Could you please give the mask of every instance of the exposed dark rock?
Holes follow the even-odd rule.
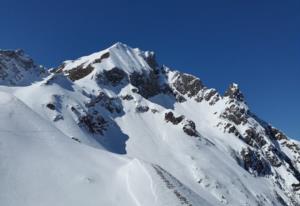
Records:
[[[251,174],[259,176],[263,176],[268,175],[272,173],[271,170],[270,166],[266,160],[256,151],[251,150],[249,147],[248,148],[244,148],[241,152],[241,156],[243,161],[243,165],[244,169],[251,173]]]
[[[294,183],[293,185],[292,183],[293,190],[296,191],[300,191],[300,183]]]
[[[245,131],[246,135],[244,137],[245,142],[250,145],[253,146],[255,146],[255,142],[260,148],[263,146],[267,143],[263,136],[259,134],[254,130],[256,129],[250,128]]]
[[[199,137],[199,133],[197,132],[195,123],[191,120],[187,120],[183,127],[183,131],[188,135],[190,136]]]
[[[90,65],[89,65],[85,67],[84,68],[84,63],[82,64],[77,67],[67,71],[65,72],[67,73],[69,78],[73,81],[75,81],[83,78],[91,73],[94,69],[94,67]]]
[[[209,92],[204,95],[204,99],[207,101],[210,101],[213,96],[217,94],[217,91],[215,89],[211,89]]]
[[[286,140],[288,139],[286,135],[284,134],[279,130],[269,125],[265,127],[266,133],[271,139],[276,140]]]
[[[229,123],[227,123],[225,127],[225,131],[226,130],[228,129],[228,133],[232,133],[236,136],[240,138],[242,138],[239,132],[235,126]]]
[[[230,84],[229,88],[228,89],[225,93],[224,95],[225,97],[229,97],[233,99],[235,99],[239,101],[244,101],[244,96],[241,92],[237,84]]]
[[[176,117],[174,116],[173,112],[168,112],[166,113],[165,114],[165,118],[166,122],[170,122],[174,124],[175,125],[179,124],[185,117],[183,115]]]
[[[79,143],[81,143],[81,142],[78,138],[74,137],[71,138],[71,139]]]
[[[54,122],[61,120],[63,120],[64,119],[62,115],[60,114],[59,114],[55,115],[55,117],[53,119]]]
[[[248,122],[248,118],[249,116],[245,108],[241,108],[238,106],[234,104],[231,104],[230,107],[227,107],[224,112],[220,115],[221,117],[227,119],[237,125],[240,125],[241,123],[246,124]]]
[[[280,158],[276,155],[281,153],[274,147],[274,146],[270,145],[268,148],[267,152],[266,150],[266,155],[265,155],[267,159],[270,163],[270,164],[275,167],[279,167],[283,164],[282,163],[280,159]]]
[[[150,71],[149,74],[145,73],[142,73],[134,72],[129,76],[130,82],[132,85],[138,88],[138,93],[144,97],[147,98],[154,96],[160,93],[161,92],[161,88],[158,79],[159,78],[158,74],[153,71]]]
[[[108,96],[108,95],[103,92],[100,92],[97,96],[92,98],[86,105],[88,107],[92,107],[96,105],[97,104],[105,108],[110,112],[113,113],[115,112],[120,113],[122,111],[122,107],[120,103],[117,98],[112,98]]]
[[[55,110],[56,108],[54,104],[50,103],[49,103],[45,106],[51,110]]]
[[[191,75],[182,73],[177,73],[176,78],[173,84],[173,87],[179,92],[184,95],[188,95],[190,97],[195,96],[200,90],[204,88],[204,87],[201,81],[197,78]]]
[[[95,60],[93,63],[99,63],[103,62],[101,61],[110,57],[110,53],[108,52],[107,52],[103,54],[102,55],[100,58],[96,59]]]
[[[149,111],[149,107],[147,106],[137,106],[136,108],[136,112],[139,113],[143,113]]]
[[[201,102],[205,99],[204,98],[202,95],[197,95],[195,98],[195,101],[197,102]]]
[[[156,62],[155,53],[153,52],[146,52],[146,55],[144,57],[145,60],[150,67],[154,70],[156,70],[157,66],[158,68],[158,63]]]
[[[158,113],[159,113],[159,110],[155,109],[151,109],[151,111],[153,114]]]
[[[109,70],[106,70],[101,73],[97,74],[96,79],[98,84],[102,84],[107,85],[105,84],[110,84],[114,86],[118,85],[121,81],[127,77],[126,73],[121,69],[116,67],[113,68]]]
[[[275,191],[275,195],[278,202],[283,206],[287,206],[290,204],[287,204],[281,196]]]
[[[103,133],[107,128],[107,126],[108,122],[101,116],[100,115],[94,116],[87,114],[88,115],[81,116],[79,119],[79,125],[83,126],[88,129],[88,131],[92,133],[99,134],[103,135]]]
[[[128,94],[125,95],[120,97],[124,100],[125,100],[129,101],[134,99],[132,95]]]
[[[185,97],[179,94],[175,94],[177,95],[175,97],[177,102],[182,103],[187,101]]]

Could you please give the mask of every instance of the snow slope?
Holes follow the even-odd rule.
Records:
[[[21,83],[12,87],[4,83],[0,87],[0,149],[0,178],[3,183],[0,187],[0,205],[120,205],[198,205],[299,205],[300,177],[300,146],[298,142],[290,139],[279,130],[258,118],[247,106],[244,96],[236,84],[231,84],[224,95],[219,94],[216,90],[206,87],[200,79],[171,69],[156,62],[154,53],[132,48],[120,42],[107,49],[75,60],[66,61],[50,74],[37,76],[39,80],[25,86]]]

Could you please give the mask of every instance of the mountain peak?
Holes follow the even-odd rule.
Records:
[[[242,92],[240,90],[239,85],[235,83],[231,83],[228,88],[224,95],[226,97],[227,97],[238,100],[239,101],[244,101],[244,96]]]
[[[29,85],[33,82],[41,79],[47,73],[45,69],[43,67],[36,65],[32,59],[27,55],[25,53],[22,49],[19,49],[15,50],[0,50],[0,84],[7,85],[18,85],[20,86],[25,85]]]
[[[148,51],[142,51],[136,48],[132,48],[122,43],[118,42],[107,49],[70,61],[65,61],[56,71],[62,71],[69,76],[71,80],[75,81],[86,77],[89,75],[96,75],[116,68],[127,74],[138,73],[148,73],[156,69],[158,65],[156,61],[154,52]]]

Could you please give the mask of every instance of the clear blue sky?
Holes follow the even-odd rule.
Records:
[[[262,118],[286,132],[289,136],[300,139],[300,1],[296,0],[276,1],[254,0],[250,1],[238,0],[185,1],[141,0],[87,0],[83,1],[71,0],[2,0],[0,7],[0,48],[22,48],[34,58],[38,63],[48,66],[56,66],[66,59],[73,59],[86,54],[103,49],[118,41],[143,49],[156,51],[159,61],[174,68],[197,75],[210,87],[217,88],[222,94],[230,82],[239,83],[252,110]]]

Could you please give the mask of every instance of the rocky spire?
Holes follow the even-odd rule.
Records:
[[[238,100],[239,101],[244,101],[244,96],[240,90],[238,84],[234,83],[233,83],[229,85],[229,87],[225,93],[224,96],[227,97]]]

